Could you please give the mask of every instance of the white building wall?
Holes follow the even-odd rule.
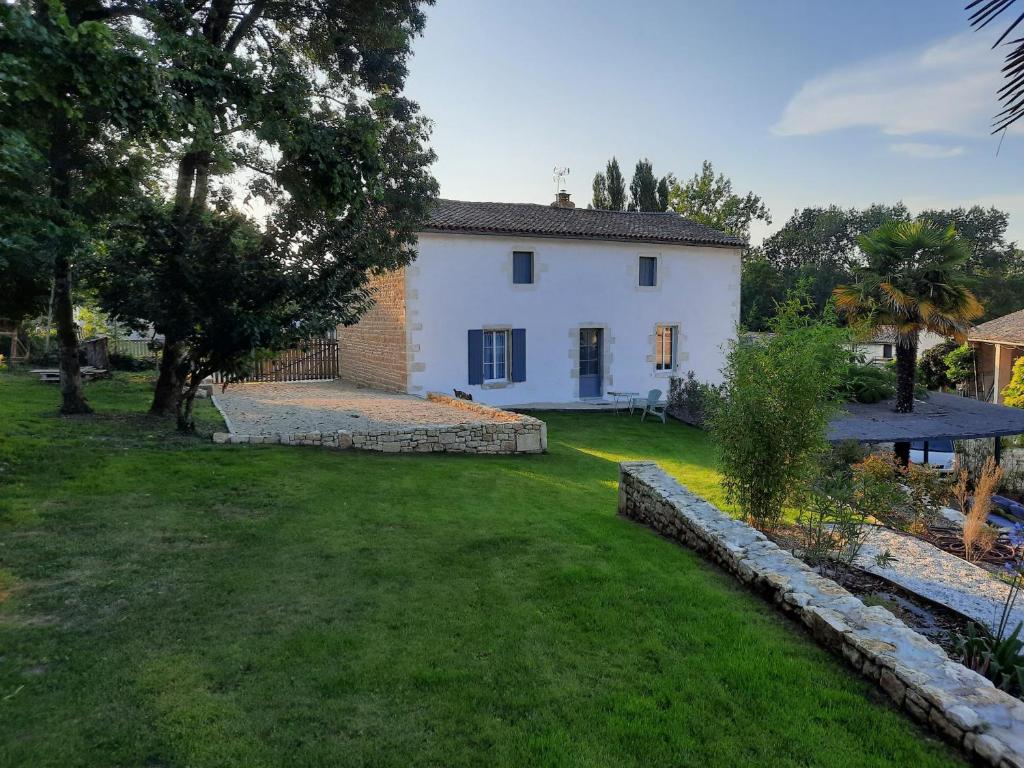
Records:
[[[573,240],[425,233],[420,236],[417,259],[407,270],[409,365],[409,392],[422,396],[430,391],[450,392],[454,388],[472,393],[476,400],[490,404],[570,403],[579,400],[578,361],[578,332],[580,327],[603,327],[605,345],[603,390],[631,390],[645,394],[654,387],[668,393],[669,377],[693,370],[700,381],[720,382],[727,342],[735,337],[739,316],[740,282],[740,249]],[[467,330],[492,327],[526,328],[526,381],[501,385],[468,385]],[[680,330],[676,371],[655,372],[654,337],[657,324],[677,325]],[[526,286],[512,284],[512,251],[533,251],[535,284]],[[658,256],[658,285],[652,289],[638,286],[638,256]]]

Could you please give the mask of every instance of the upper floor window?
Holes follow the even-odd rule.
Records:
[[[668,371],[675,369],[676,355],[676,345],[678,332],[676,326],[660,325],[656,327],[656,335],[655,366],[657,371]]]
[[[488,382],[507,381],[508,357],[509,346],[508,341],[509,332],[505,330],[496,331],[486,330],[483,333],[483,381]]]
[[[513,254],[513,284],[530,284],[534,283],[534,256],[533,252],[523,251],[515,251]]]
[[[639,285],[642,287],[653,287],[657,285],[657,273],[658,259],[655,257],[639,256]]]

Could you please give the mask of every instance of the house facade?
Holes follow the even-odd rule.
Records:
[[[968,336],[968,341],[975,350],[975,387],[978,399],[996,403],[1002,403],[1002,391],[1010,381],[1014,364],[1019,357],[1024,356],[1024,309],[987,322],[975,327]]]
[[[882,365],[895,360],[896,340],[895,330],[887,327],[876,330],[869,338],[857,341],[854,348],[855,352],[864,356],[866,361],[878,365]],[[946,338],[925,329],[919,334],[917,352],[919,357],[929,350],[945,342]]]
[[[739,317],[741,243],[736,239],[670,213],[634,213],[575,209],[564,192],[553,206],[440,200],[419,238],[417,259],[409,266],[374,279],[375,305],[355,326],[339,329],[341,377],[353,383],[419,395],[456,389],[472,394],[474,400],[495,405],[554,405],[603,400],[612,392],[669,391],[669,378],[693,370],[701,381],[720,382],[728,342],[734,338]]]

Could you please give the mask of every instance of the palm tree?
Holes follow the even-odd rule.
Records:
[[[895,336],[897,383],[896,412],[907,413],[912,412],[918,340],[921,331],[926,330],[963,342],[974,320],[982,316],[984,308],[964,283],[958,269],[969,256],[968,244],[956,235],[954,227],[942,228],[925,221],[898,221],[894,220],[859,238],[859,244],[867,259],[866,265],[858,269],[859,280],[855,285],[838,287],[833,291],[836,305],[852,324],[875,330],[886,328]]]

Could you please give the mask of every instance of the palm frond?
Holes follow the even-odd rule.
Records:
[[[1024,20],[1024,12],[1014,19],[993,44],[993,49],[1005,43],[1009,48],[1002,71],[1006,83],[997,92],[997,97],[1003,108],[993,119],[993,133],[997,133],[1005,130],[1024,116],[1024,76],[1021,71],[1024,61],[1024,37],[1006,41],[1011,32]],[[976,30],[981,30],[1014,5],[1016,0],[973,0],[964,8],[969,11],[976,9],[969,15],[969,23]]]

